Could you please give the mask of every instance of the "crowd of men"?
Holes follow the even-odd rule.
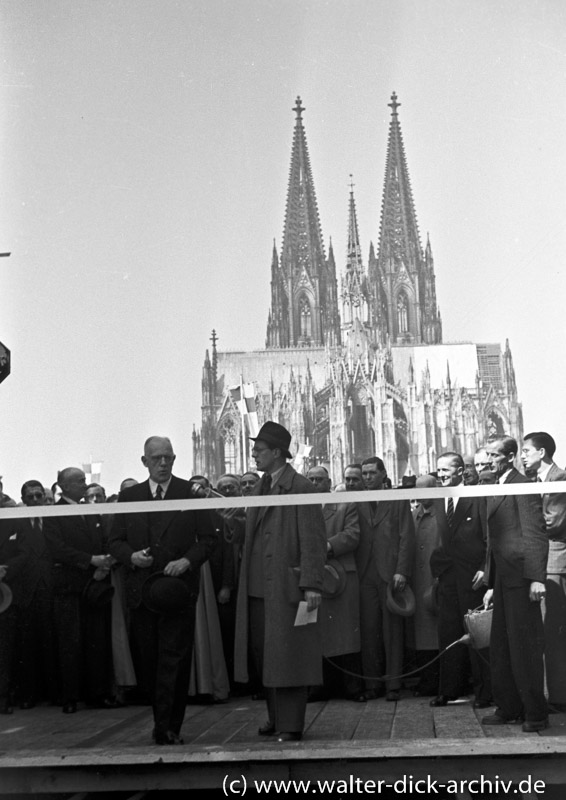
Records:
[[[267,421],[254,439],[252,454],[258,471],[220,476],[214,489],[204,475],[184,480],[173,475],[175,455],[169,438],[154,436],[145,441],[142,463],[149,473],[145,482],[125,478],[118,493],[108,499],[100,484],[87,485],[85,473],[76,467],[61,468],[51,489],[32,479],[22,485],[21,504],[37,510],[37,517],[0,519],[0,715],[48,701],[71,715],[80,706],[110,708],[125,702],[145,702],[153,706],[155,743],[179,744],[189,689],[202,565],[210,570],[231,690],[266,698],[267,720],[257,733],[291,742],[302,738],[307,701],[339,696],[363,703],[380,698],[399,702],[403,690],[430,697],[430,706],[448,706],[472,694],[474,708],[495,708],[481,723],[489,726],[520,722],[525,732],[544,730],[551,712],[566,712],[566,494],[524,493],[471,496],[455,491],[436,498],[347,501],[342,497],[299,506],[283,498],[293,494],[377,491],[391,487],[383,460],[376,455],[346,467],[337,486],[323,465],[313,466],[302,476],[289,464],[291,436],[283,426]],[[554,464],[555,442],[547,432],[529,433],[520,445],[508,436],[493,437],[474,454],[442,453],[432,474],[404,477],[402,487],[431,488],[566,480],[566,473]],[[216,495],[230,497],[271,495],[282,500],[232,508],[128,511],[41,516],[41,506],[186,500]],[[490,647],[479,650],[465,644],[464,616],[469,610],[494,605]],[[15,505],[0,485],[0,508]]]

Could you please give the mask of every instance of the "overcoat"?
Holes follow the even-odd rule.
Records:
[[[327,548],[324,519],[320,507],[316,505],[277,506],[248,509],[236,614],[235,681],[248,682],[248,646],[249,636],[248,587],[250,560],[255,535],[263,537],[263,561],[265,617],[264,664],[263,685],[267,687],[290,687],[322,684],[322,655],[320,622],[303,626],[294,626],[298,604],[304,598],[303,590],[308,589],[320,591],[322,587]],[[287,464],[270,494],[279,495],[311,493],[317,492],[312,484]],[[261,484],[252,491],[252,496],[261,494]]]
[[[411,585],[414,593],[416,602],[415,615],[407,619],[407,644],[417,650],[438,650],[437,617],[426,608],[424,601],[424,596],[434,582],[430,567],[430,558],[433,552],[440,544],[440,538],[434,504],[426,508],[419,503],[413,514],[415,526],[415,559]]]
[[[343,565],[346,575],[346,587],[338,596],[329,598],[323,597],[322,606],[322,620],[323,654],[329,657],[343,654],[359,652],[360,647],[359,583],[354,553],[359,543],[359,527],[358,512],[355,504],[325,504],[323,508],[327,538],[335,557]]]

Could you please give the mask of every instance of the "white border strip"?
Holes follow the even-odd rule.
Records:
[[[548,482],[543,485],[539,483],[517,483],[469,486],[401,489],[370,491],[340,492],[218,498],[148,501],[124,503],[58,505],[30,507],[22,506],[0,509],[0,521],[5,519],[64,516],[137,513],[236,508],[338,504],[377,501],[435,499],[446,497],[493,497],[515,495],[536,495],[566,493],[566,482]]]

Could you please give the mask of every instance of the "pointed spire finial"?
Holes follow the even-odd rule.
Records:
[[[301,120],[301,116],[303,112],[305,109],[302,105],[300,96],[297,96],[296,100],[296,104],[294,108],[292,110],[296,111],[297,116],[297,120]]]
[[[395,92],[393,92],[391,96],[391,101],[393,101],[387,105],[392,108],[392,114],[393,116],[397,116],[397,109],[401,104],[397,102],[397,96]]]
[[[350,188],[350,192],[353,193],[353,190],[355,185],[353,181],[353,175],[351,172],[349,176],[350,178],[350,185],[349,183]]]

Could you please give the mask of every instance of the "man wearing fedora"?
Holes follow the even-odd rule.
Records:
[[[302,737],[307,697],[307,687],[322,684],[322,656],[320,623],[295,625],[299,603],[304,602],[309,612],[319,609],[327,554],[327,543],[324,519],[319,505],[267,505],[247,509],[245,535],[237,607],[235,662],[235,680],[244,683],[248,683],[248,646],[266,691],[268,722],[258,730],[259,735],[275,736],[278,741],[296,741]],[[258,470],[264,473],[251,495],[281,496],[317,492],[312,483],[285,462],[292,457],[289,451],[291,435],[282,425],[268,420],[255,438],[252,453]]]
[[[326,527],[327,543],[327,570],[321,609],[323,653],[325,660],[323,664],[324,690],[313,695],[331,696],[335,687],[349,698],[354,698],[361,690],[361,682],[357,675],[361,674],[360,645],[359,586],[355,556],[359,542],[359,528],[358,513],[355,504],[325,503],[322,509]],[[306,476],[320,493],[331,492],[331,479],[325,467],[321,465],[310,468]],[[333,664],[348,671],[344,673],[334,668]]]
[[[485,588],[483,581],[487,539],[486,499],[481,497],[447,497],[434,500],[435,512],[441,544],[431,553],[430,566],[433,577],[438,579],[438,640],[441,652],[464,634],[464,615],[470,610],[482,605]],[[460,697],[468,694],[468,685],[471,674],[475,693],[474,708],[488,708],[491,703],[491,685],[488,652],[481,653],[461,645],[450,648],[441,655],[439,690],[437,697],[430,701],[430,706],[444,706]],[[444,488],[464,485],[465,462],[460,454],[446,451],[437,458],[437,476]]]
[[[132,653],[139,686],[145,691],[153,706],[155,742],[160,745],[182,744],[180,732],[184,717],[189,684],[195,621],[195,611],[199,590],[200,566],[207,560],[215,545],[217,537],[208,512],[187,510],[116,514],[110,536],[110,552],[125,568],[125,590],[127,604],[130,610]],[[171,442],[167,437],[152,436],[145,442],[142,462],[149,472],[147,481],[129,487],[120,492],[118,502],[156,501],[156,508],[159,501],[192,499],[191,483],[172,474],[175,456]]]
[[[111,652],[110,603],[90,602],[91,592],[89,586],[91,579],[109,584],[111,559],[106,550],[100,516],[78,514],[73,516],[46,517],[44,521],[44,534],[53,562],[54,617],[58,648],[60,685],[63,713],[75,713],[81,692],[90,705],[103,708],[115,707],[116,703],[111,696]],[[86,491],[86,476],[81,469],[69,467],[59,471],[57,481],[63,493],[56,505],[61,507],[79,504]]]

